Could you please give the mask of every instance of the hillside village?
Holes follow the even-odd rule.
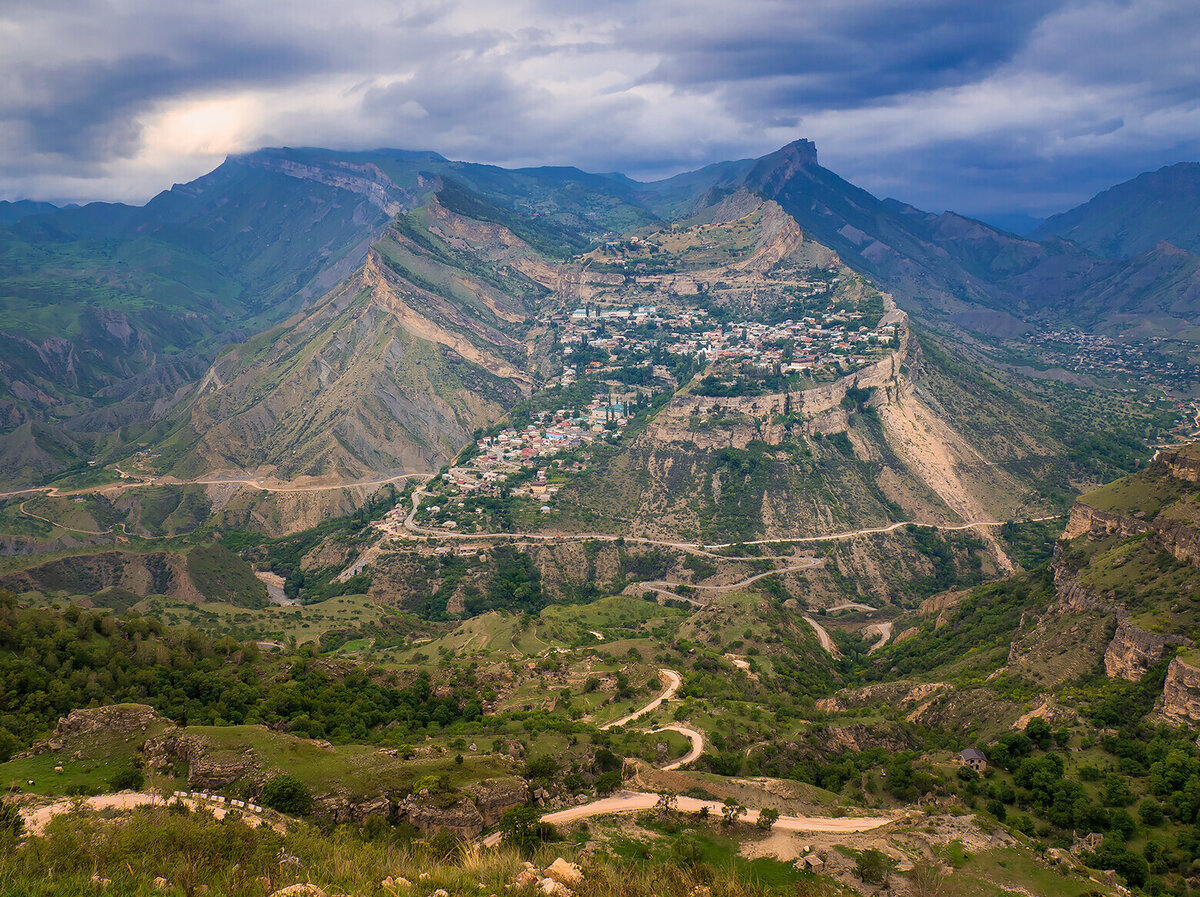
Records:
[[[551,514],[561,486],[586,468],[589,459],[578,454],[594,443],[619,441],[631,419],[660,397],[685,387],[703,394],[735,394],[800,389],[854,372],[900,345],[900,324],[882,322],[878,308],[835,302],[831,295],[822,295],[822,306],[795,320],[789,318],[772,323],[735,319],[675,298],[656,305],[591,304],[546,315],[540,322],[553,330],[563,357],[561,373],[546,384],[525,426],[504,422],[481,435],[426,487],[432,499],[415,511],[414,523],[449,530],[478,530],[487,524],[482,499],[531,500],[539,514]],[[400,504],[376,524],[384,533],[400,533],[409,510]],[[682,385],[675,373],[685,374]]]

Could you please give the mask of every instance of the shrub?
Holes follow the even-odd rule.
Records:
[[[268,780],[263,787],[260,799],[262,804],[283,813],[294,815],[307,815],[312,809],[312,796],[307,786],[291,775],[277,775]]]
[[[528,779],[550,779],[559,771],[559,765],[556,759],[548,754],[530,759],[526,764],[525,773]]]
[[[620,787],[621,783],[621,776],[619,770],[610,770],[603,773],[596,779],[595,786],[598,793],[603,794],[608,794]]]
[[[109,778],[109,787],[114,791],[132,790],[136,791],[141,789],[145,783],[145,776],[141,769],[129,765],[118,770]]]

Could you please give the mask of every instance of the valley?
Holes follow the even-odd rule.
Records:
[[[0,328],[33,355],[0,363],[0,773],[11,805],[47,851],[169,828],[181,846],[222,832],[251,876],[207,888],[258,897],[302,879],[356,894],[496,893],[540,887],[558,856],[581,864],[574,894],[890,893],[924,895],[1190,893],[1198,866],[1200,688],[1195,420],[1187,259],[1126,258],[1099,237],[1102,221],[1072,227],[1088,244],[1018,237],[949,213],[936,216],[870,196],[817,164],[815,147],[801,140],[773,154],[650,183],[565,169],[501,169],[401,151],[270,150],[239,157],[139,208],[31,209],[0,229],[0,290],[10,296]],[[160,875],[181,893],[199,893],[184,853],[113,850],[62,873],[81,890],[144,893]],[[79,296],[60,342],[37,323],[33,284]],[[1132,270],[1143,292],[1097,305]]]

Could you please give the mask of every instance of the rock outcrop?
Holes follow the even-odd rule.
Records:
[[[1186,450],[1163,450],[1157,455],[1156,462],[1162,465],[1172,477],[1183,481],[1195,483],[1200,481],[1200,457]]]
[[[60,719],[52,735],[46,740],[34,746],[31,753],[40,753],[62,750],[64,746],[98,734],[127,734],[135,732],[145,732],[151,724],[162,719],[151,706],[139,704],[119,704],[95,708],[74,709],[65,717]]]
[[[433,795],[423,793],[408,796],[397,807],[397,814],[427,835],[442,831],[449,831],[463,838],[474,839],[484,830],[483,816],[472,801],[463,795],[452,802],[443,802]]]
[[[1153,666],[1162,660],[1169,648],[1180,645],[1193,646],[1192,640],[1183,636],[1157,634],[1135,627],[1126,619],[1121,619],[1113,638],[1105,652],[1104,659],[1106,674],[1110,677],[1118,677],[1131,681],[1137,681]]]
[[[528,783],[524,779],[517,777],[500,779],[488,779],[466,786],[463,790],[473,801],[482,818],[484,827],[491,827],[498,823],[503,814],[509,810],[528,803],[530,796]]]
[[[1164,685],[1160,708],[1163,716],[1175,723],[1193,722],[1200,721],[1200,668],[1177,656],[1170,663]]]
[[[1077,501],[1071,508],[1067,525],[1063,534],[1063,539],[1072,539],[1085,534],[1100,537],[1115,535],[1125,538],[1147,532],[1150,528],[1146,521],[1099,509]]]

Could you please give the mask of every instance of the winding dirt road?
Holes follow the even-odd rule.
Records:
[[[543,815],[542,821],[553,824],[579,821],[596,816],[649,810],[656,806],[662,795],[646,792],[622,791],[596,801]],[[892,817],[836,817],[786,816],[780,815],[772,829],[784,831],[844,834],[871,831],[892,822]],[[723,803],[680,796],[674,802],[677,810],[696,813],[705,807],[711,815],[720,816],[724,808]],[[752,825],[758,822],[760,811],[751,809],[739,818]],[[484,846],[493,847],[500,843],[500,833],[494,833],[483,840]]]
[[[681,725],[667,725],[658,729],[652,730],[652,734],[665,731],[671,731],[681,734],[690,739],[692,747],[684,756],[659,768],[665,771],[675,770],[696,760],[703,753],[704,741],[702,734],[698,731]]]
[[[831,637],[825,629],[815,620],[811,616],[805,615],[803,618],[813,629],[822,648],[833,657],[841,657],[840,653]]]
[[[97,795],[84,799],[84,806],[93,811],[115,810],[130,811],[142,805],[161,806],[166,802],[161,794],[125,791],[114,794]],[[73,798],[27,810],[22,810],[26,831],[33,835],[41,835],[52,817],[72,811],[77,799]],[[194,810],[202,805],[211,810],[217,819],[222,819],[229,810],[237,809],[240,814],[253,824],[269,824],[277,830],[282,831],[283,825],[278,819],[270,820],[245,808],[234,807],[230,804],[213,801],[200,801],[192,797],[171,799],[181,801]]]
[[[600,727],[601,731],[616,727],[623,726],[655,710],[677,693],[682,684],[682,680],[679,674],[672,670],[663,668],[658,671],[660,676],[666,684],[664,690],[653,700],[643,707],[624,717]]]
[[[673,590],[685,585],[697,591],[707,591],[716,594],[721,594],[743,588],[748,585],[769,576],[813,569],[822,565],[824,560],[817,558],[805,558],[801,563],[756,574],[735,583],[711,585],[678,583],[666,581],[646,581],[639,584],[642,589],[668,595],[675,598],[699,605],[700,601],[680,595]]]

